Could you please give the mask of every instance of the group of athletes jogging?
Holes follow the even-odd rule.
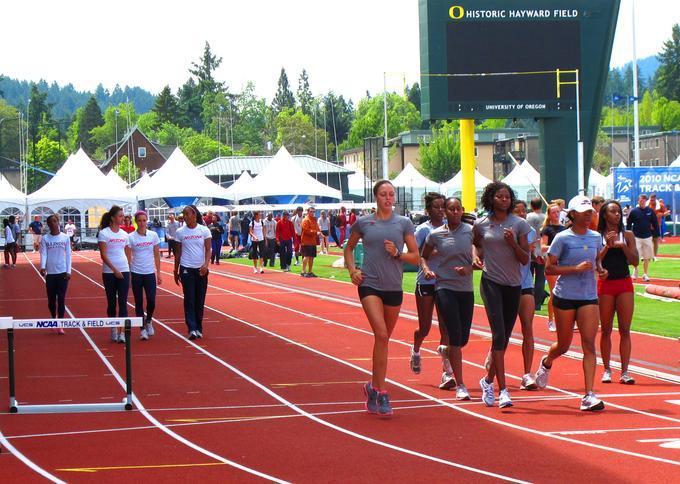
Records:
[[[377,211],[356,220],[344,250],[345,264],[358,291],[361,304],[374,335],[372,379],[363,386],[367,411],[384,417],[392,414],[386,381],[389,341],[398,320],[403,297],[403,263],[419,266],[415,295],[419,319],[409,362],[414,373],[421,373],[420,347],[430,330],[435,307],[439,318],[440,342],[437,351],[442,359],[441,390],[455,390],[457,400],[471,400],[463,369],[463,349],[469,341],[474,309],[473,270],[482,270],[480,290],[492,336],[485,364],[486,373],[479,382],[483,402],[490,407],[496,403],[496,382],[500,409],[514,405],[505,378],[505,355],[518,315],[521,323],[524,374],[519,388],[528,391],[546,387],[555,360],[569,350],[576,325],[581,337],[585,391],[579,409],[589,411],[605,409],[593,391],[596,367],[595,342],[600,320],[602,324],[601,351],[605,369],[602,382],[611,382],[610,353],[613,318],[616,313],[621,337],[621,383],[635,383],[627,371],[631,353],[630,332],[633,310],[633,289],[628,265],[637,265],[638,257],[634,237],[624,229],[620,203],[607,200],[597,215],[589,198],[577,195],[567,204],[568,224],[544,242],[526,220],[527,203],[516,199],[512,188],[498,181],[487,185],[480,200],[486,215],[479,218],[466,213],[460,199],[430,192],[424,199],[428,221],[415,228],[409,218],[394,213],[395,189],[389,180],[380,180],[372,187]],[[136,230],[128,234],[123,228],[124,209],[114,205],[101,219],[98,236],[108,317],[127,317],[128,291],[132,285],[136,317],[143,317],[140,339],[147,340],[154,335],[153,322],[157,285],[162,283],[158,234],[148,229],[146,212],[135,212]],[[203,338],[203,317],[211,253],[211,234],[194,204],[183,208],[184,225],[175,234],[174,282],[182,287],[188,339]],[[71,247],[68,237],[61,232],[57,215],[47,217],[49,232],[41,241],[41,273],[45,276],[49,310],[53,317],[64,318],[66,292],[71,273]],[[532,374],[533,355],[534,280],[531,268],[532,258],[545,256],[545,276],[557,276],[551,287],[557,337],[546,355],[541,358],[536,373]],[[365,251],[362,268],[355,265],[354,249],[361,239]],[[111,340],[124,343],[126,338],[120,329],[112,329]],[[589,229],[594,217],[598,217],[597,232]],[[555,222],[549,206],[546,226]]]

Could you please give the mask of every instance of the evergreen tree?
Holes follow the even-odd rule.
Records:
[[[157,120],[156,120],[158,127],[164,123],[176,123],[178,119],[178,103],[175,97],[172,93],[169,86],[166,85],[157,97],[152,111],[156,114]]]
[[[196,84],[192,77],[178,90],[178,121],[177,123],[180,127],[189,128],[199,132],[203,130],[202,111],[202,100]]]
[[[301,111],[308,116],[312,114],[311,112],[313,103],[313,96],[311,92],[309,83],[308,74],[305,69],[303,69],[299,79],[297,94],[297,96]]]
[[[205,44],[203,56],[200,58],[198,63],[192,62],[193,68],[189,68],[189,72],[198,78],[198,91],[202,99],[205,94],[209,93],[216,94],[222,87],[222,83],[217,82],[214,77],[214,72],[220,65],[223,58],[215,56],[212,52],[209,44],[206,40]]]
[[[419,83],[415,82],[411,87],[406,86],[406,94],[409,101],[420,111],[421,109],[421,89]]]
[[[41,132],[47,125],[48,127],[52,124],[51,109],[51,105],[47,103],[47,93],[39,90],[37,84],[31,84],[30,99],[28,114],[28,133],[33,148],[32,152],[34,157],[32,161],[36,162],[36,145]]]
[[[656,85],[660,94],[670,100],[680,101],[680,24],[674,24],[672,31],[672,38],[664,42],[663,50],[658,56],[658,60],[662,63],[657,72]]]
[[[82,111],[78,124],[77,145],[80,145],[89,155],[93,155],[97,145],[91,140],[91,130],[96,127],[101,126],[105,123],[99,106],[94,96],[91,97]]]
[[[272,108],[275,115],[286,109],[295,109],[295,101],[294,96],[290,88],[288,78],[285,70],[282,66],[279,79],[277,91],[272,103]]]

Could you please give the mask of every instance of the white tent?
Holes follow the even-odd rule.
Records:
[[[107,175],[107,179],[108,178],[114,181],[117,185],[127,189],[127,183],[117,174],[115,170],[112,169]]]
[[[251,187],[254,182],[254,178],[247,172],[249,171],[244,170],[237,180],[230,186],[226,190],[229,194],[229,200],[238,200],[246,197],[239,196],[242,194],[247,194],[251,193]]]
[[[516,165],[513,169],[502,181],[513,188],[517,197],[520,199],[525,200],[536,197],[540,188],[540,173],[532,166],[528,160],[524,160],[520,165]]]
[[[178,147],[176,148],[161,168],[157,170],[153,177],[142,184],[144,176],[133,190],[139,200],[143,200],[178,197],[187,198],[197,198],[208,197],[224,199],[230,199],[227,190],[211,181],[197,169]]]
[[[113,204],[131,204],[135,202],[134,196],[126,189],[104,175],[83,150],[79,149],[76,153],[71,155],[48,183],[38,190],[27,197],[27,204],[30,210],[37,207],[46,207],[55,212],[65,207],[74,207],[82,213],[95,206],[109,206]]]
[[[451,195],[462,190],[462,171],[459,171],[456,175],[446,182],[441,186],[441,191],[447,195]],[[475,192],[480,191],[484,189],[492,181],[483,175],[475,168]]]
[[[423,175],[410,163],[408,163],[399,175],[398,175],[391,181],[394,187],[411,189],[420,189],[428,191],[431,190],[439,190],[440,184],[427,178]]]
[[[21,191],[17,189],[0,173],[0,211],[10,207],[20,208],[22,213],[25,209],[26,201],[26,196]]]
[[[356,172],[348,176],[348,193],[352,195],[365,196],[365,187],[372,188],[370,179],[366,177],[363,173],[359,171],[354,171]]]
[[[282,146],[276,154],[260,173],[255,177],[248,194],[240,193],[239,198],[252,198],[282,196],[302,196],[325,197],[336,199],[341,199],[342,195],[340,191],[332,188],[318,181],[310,175],[294,160],[285,147]]]
[[[588,185],[588,192],[591,196],[594,195],[599,195],[603,197],[608,197],[608,179],[604,176],[599,173],[592,168],[590,170]]]
[[[625,164],[622,160],[617,166],[617,168],[627,168],[626,162]]]
[[[678,156],[678,158],[672,162],[669,166],[672,167],[680,167],[680,156]]]
[[[147,173],[145,172],[142,176],[131,189],[132,194],[138,197],[138,193],[142,190],[143,190],[145,186],[151,183],[151,176]]]

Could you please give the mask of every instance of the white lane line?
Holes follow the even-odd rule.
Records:
[[[63,481],[48,472],[39,466],[14,447],[4,436],[0,430],[0,445],[4,446],[7,450],[31,469],[35,472],[54,483],[65,484],[65,481]]]
[[[521,483],[526,482],[521,480],[447,460],[398,446],[363,435],[331,423],[318,417],[287,400],[258,381],[191,341],[186,339],[178,332],[154,318],[158,324],[184,342],[189,344],[219,364],[236,374],[297,413],[321,425],[349,436],[383,447],[430,461],[511,482]],[[95,284],[101,287],[98,283],[74,268],[73,271],[78,273]],[[163,291],[173,294],[181,300],[182,296],[162,287],[158,287]],[[205,307],[225,316],[229,316],[206,305]],[[289,340],[291,344],[298,344]]]
[[[318,290],[311,290],[301,289],[289,286],[283,286],[278,283],[264,281],[247,277],[241,277],[219,271],[210,272],[226,278],[249,282],[254,284],[283,289],[289,292],[303,295],[329,301],[354,307],[361,308],[360,303],[341,296],[331,294]],[[674,383],[680,383],[680,376],[665,372],[635,365],[629,365],[630,372],[665,381],[670,381]],[[580,360],[584,357],[581,352],[574,350],[570,350],[562,356]],[[488,331],[473,328],[470,333],[489,338],[492,334]],[[399,316],[402,318],[417,321],[417,316],[402,311]],[[535,343],[535,348],[542,351],[547,352],[550,346],[538,343]],[[521,346],[522,339],[512,337],[509,342],[517,346]],[[613,368],[617,369],[621,369],[620,362],[612,360],[610,363]],[[598,357],[598,364],[602,364],[602,360]],[[432,324],[438,324],[435,317]],[[675,340],[674,338],[670,338],[662,337],[668,339]],[[475,306],[482,307],[480,304]]]
[[[669,438],[665,439],[648,439],[638,440],[638,442],[645,443],[660,443],[659,447],[673,449],[680,449],[680,438]]]
[[[651,427],[635,428],[613,429],[604,429],[561,431],[554,431],[548,433],[563,435],[580,435],[603,434],[610,433],[633,432],[653,431],[676,430],[680,430],[680,426],[673,426],[671,427]]]
[[[259,477],[279,483],[283,484],[287,484],[287,481],[279,479],[225,458],[206,449],[185,438],[171,430],[160,422],[147,411],[139,399],[133,393],[132,398],[135,405],[143,416],[156,427],[174,439],[191,448],[201,453],[218,461]],[[125,382],[112,365],[102,353],[86,331],[79,327],[81,332],[97,355],[115,378],[123,389],[127,388]],[[102,285],[75,269],[71,270],[78,273],[103,289]],[[44,280],[31,260],[29,262],[40,278]],[[75,317],[68,306],[66,309],[69,315],[73,318]]]

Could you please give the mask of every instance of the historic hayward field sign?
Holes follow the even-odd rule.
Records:
[[[420,0],[420,26],[422,113],[424,119],[538,118],[541,129],[541,155],[542,191],[550,197],[575,195],[578,185],[577,173],[576,114],[577,108],[576,83],[578,74],[582,135],[584,144],[586,174],[591,164],[598,126],[620,0]]]

